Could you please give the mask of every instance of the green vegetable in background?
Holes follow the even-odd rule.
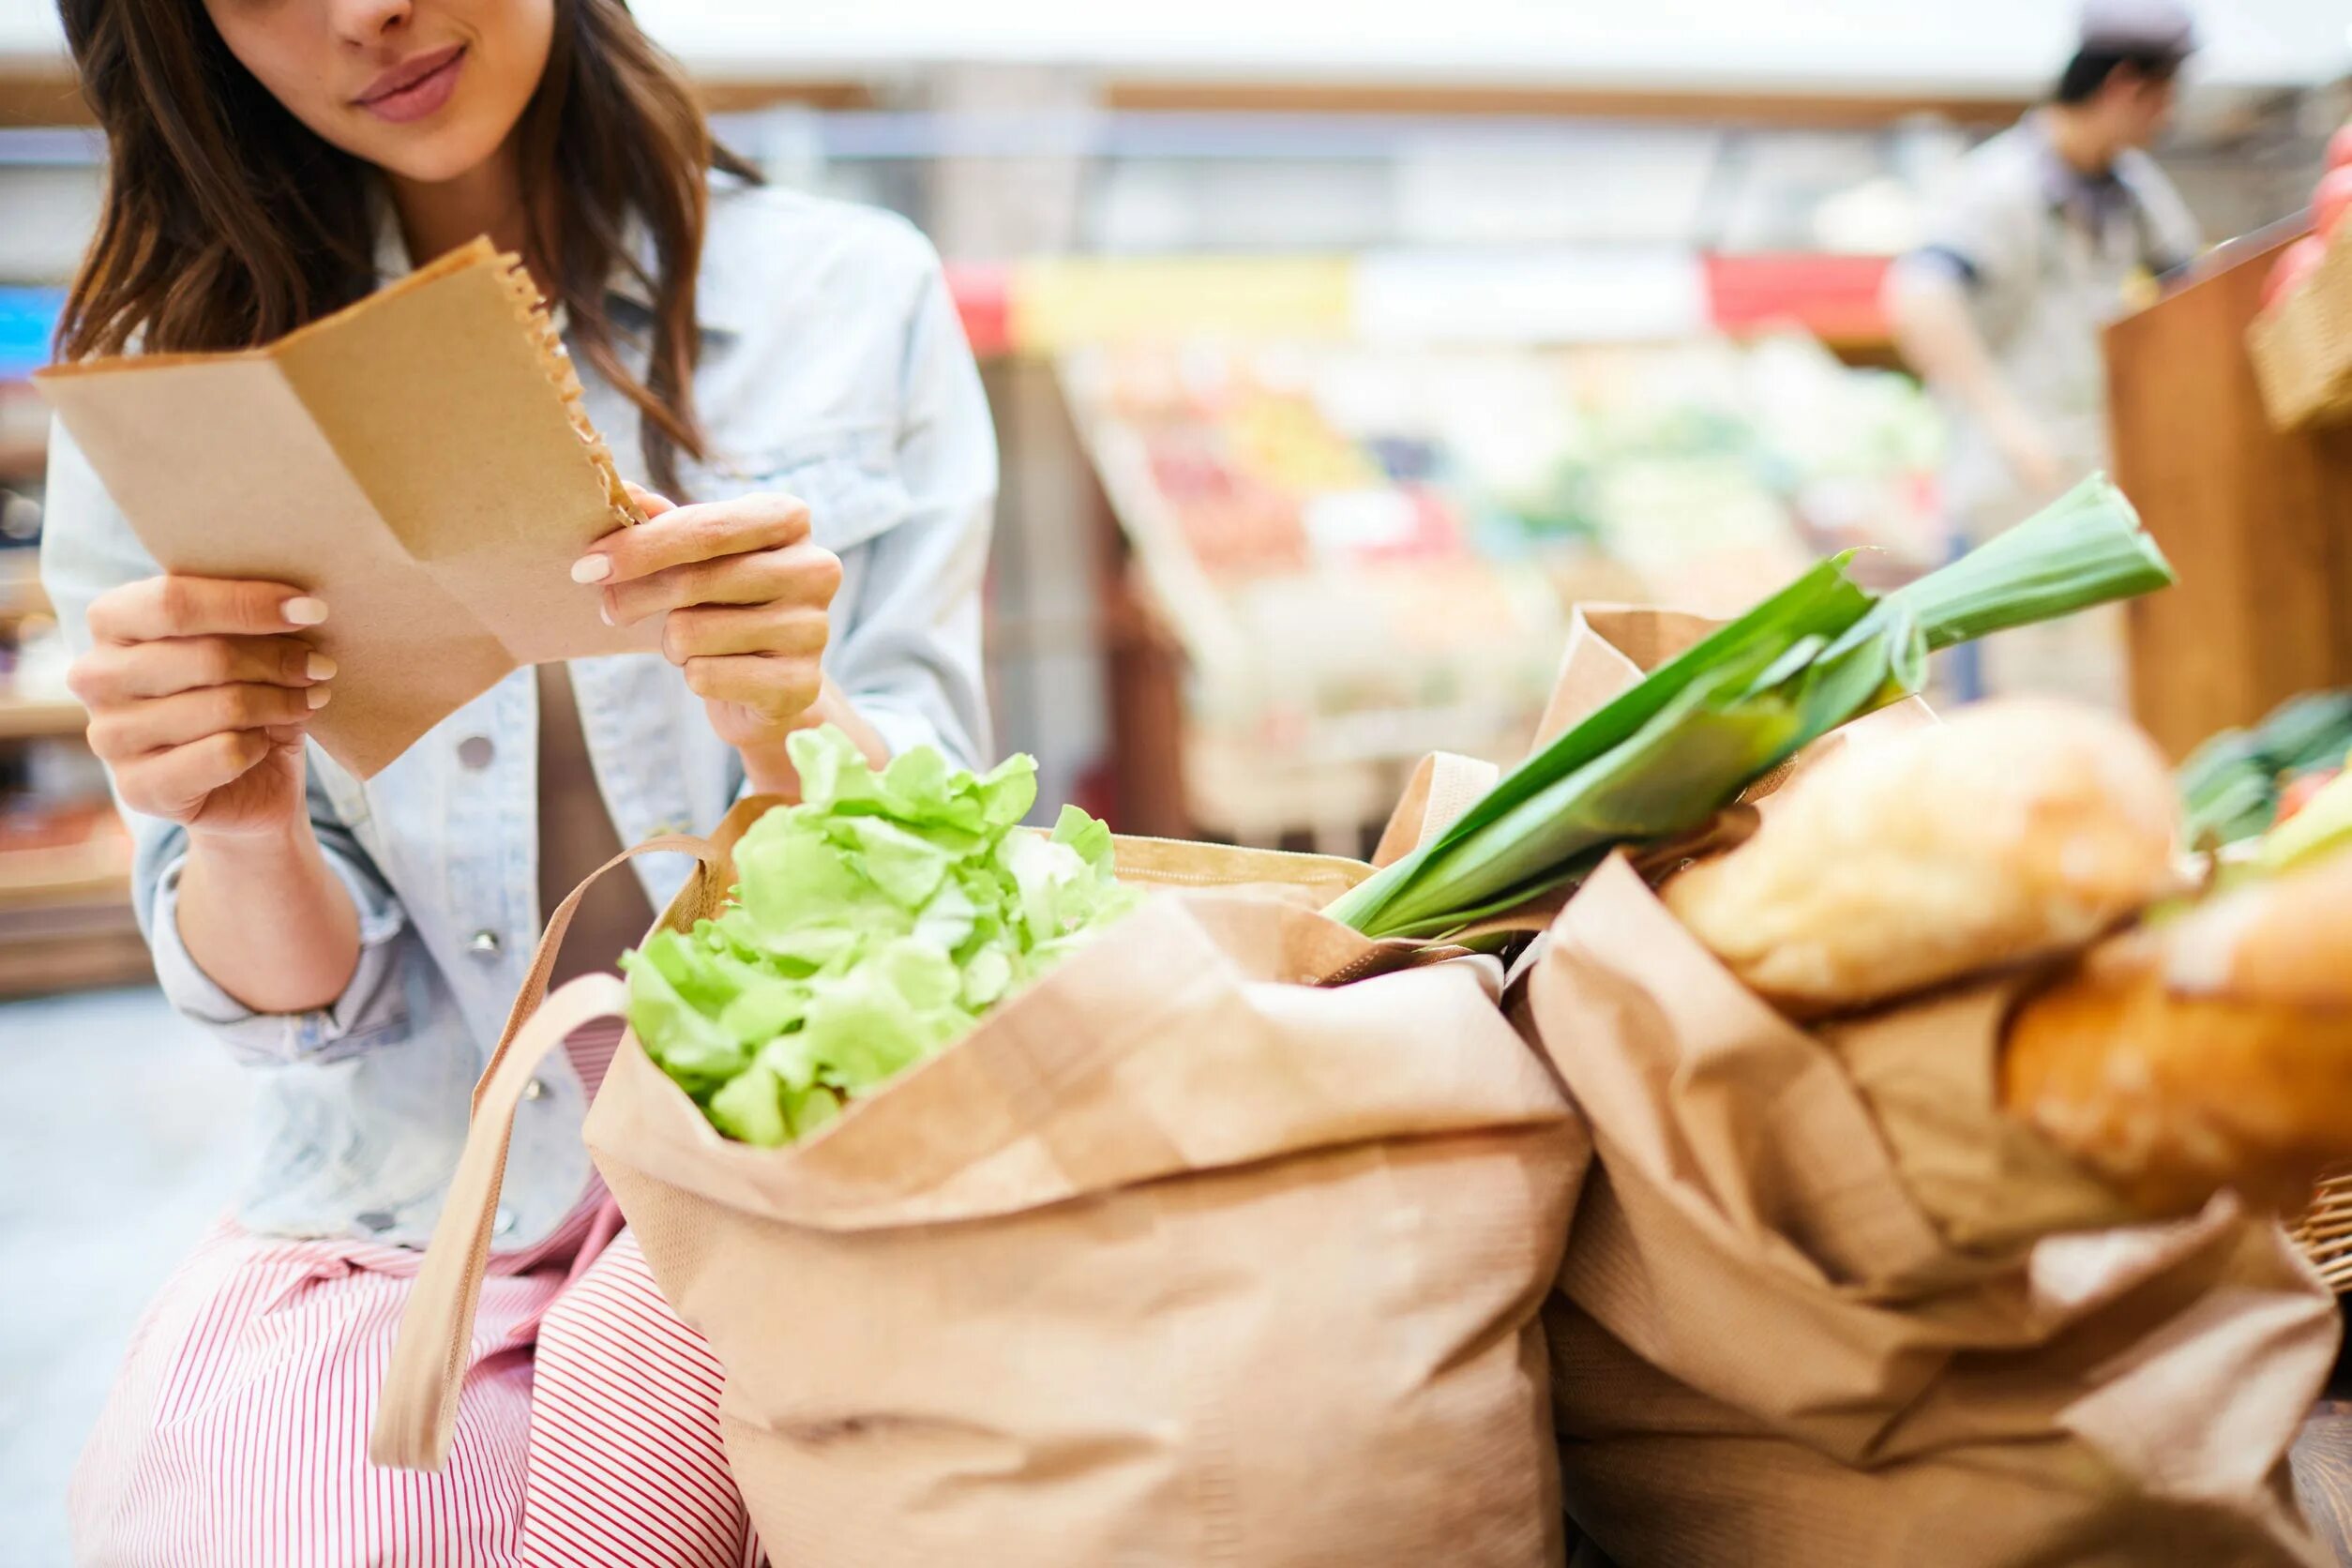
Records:
[[[2316,790],[2294,815],[2277,823],[2259,840],[2253,863],[2265,874],[2274,874],[2299,868],[2352,847],[2352,773],[2340,773]]]
[[[1944,568],[1883,597],[1856,585],[1845,572],[1851,552],[1832,558],[1649,675],[1509,774],[1437,839],[1358,885],[1326,912],[1368,935],[1439,938],[1582,877],[1618,844],[1666,838],[1694,829],[1803,746],[1856,716],[1922,689],[1928,653],[1982,636],[2163,587],[2173,576],[2127,502],[2103,476],[2092,476],[2039,515]]]
[[[2261,836],[2277,822],[2283,785],[2307,771],[2340,764],[2352,746],[2352,691],[2316,691],[2288,699],[2251,730],[2225,730],[2208,740],[2179,768],[2177,778],[2186,807],[2190,843],[2231,844]]]
[[[989,1008],[1133,907],[1140,896],[1115,882],[1108,828],[1068,806],[1049,837],[1018,825],[1035,800],[1034,761],[1018,755],[983,776],[951,768],[934,748],[911,749],[877,774],[841,731],[830,727],[795,735],[789,746],[803,787],[803,804],[769,811],[746,831],[733,852],[739,881],[726,908],[687,933],[663,930],[622,958],[630,991],[630,1024],[651,1058],[699,1103],[721,1133],[766,1147],[805,1137],[838,1115],[846,1100],[869,1093],[961,1036]]]

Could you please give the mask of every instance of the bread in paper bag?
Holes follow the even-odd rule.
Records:
[[[2102,945],[2016,1010],[2003,1060],[2003,1103],[2153,1214],[2190,1211],[2224,1184],[2291,1210],[2304,1203],[2320,1170],[2352,1154],[2352,855],[2340,854],[2307,869],[2252,882]]]
[[[2005,1115],[1996,1097],[2001,1033],[2016,981],[2005,981],[1808,1033],[1745,988],[1690,936],[1622,860],[1604,867],[1565,911],[1530,973],[1523,1016],[1591,1124],[1596,1150],[1546,1320],[1566,1503],[1575,1521],[1621,1568],[1875,1568],[1893,1562],[1997,1568],[2021,1564],[2326,1563],[2293,1503],[2284,1456],[2334,1360],[2334,1308],[2277,1227],[2225,1199],[2181,1226],[2124,1227],[2122,1203]]]
[[[1799,1017],[1863,1005],[2082,945],[2179,886],[2175,797],[2168,770],[2150,742],[2125,720],[2085,707],[2041,699],[1990,701],[1875,744],[1847,745],[1776,792],[1761,829],[1744,843],[1675,875],[1662,890],[1667,908],[1750,988]]]
[[[1808,1031],[1749,988],[1697,940],[1621,856],[1589,879],[1530,959],[1514,1017],[1555,1065],[1591,1129],[1595,1152],[1545,1320],[1566,1504],[1576,1526],[1621,1568],[1879,1568],[1885,1564],[2321,1564],[2329,1560],[2295,1509],[2284,1456],[2334,1358],[2334,1307],[2275,1225],[2223,1199],[2187,1224],[2132,1227],[2119,1196],[2002,1108],[2004,1026],[2032,976],[2014,973]],[[1561,688],[1595,704],[1710,628],[1693,618],[1619,611],[1579,619]],[[1924,715],[1914,703],[1862,719],[1796,760],[1790,790],[1851,752],[1896,741]],[[1766,833],[1790,799],[1762,800]],[[1579,716],[1574,701],[1556,704],[1547,726]]]

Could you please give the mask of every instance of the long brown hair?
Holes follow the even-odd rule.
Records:
[[[372,288],[374,247],[367,166],[307,128],[235,60],[196,0],[59,0],[83,89],[109,140],[109,170],[102,218],[61,314],[56,348],[64,360],[121,352],[134,341],[156,353],[257,346],[355,300]],[[524,191],[530,193],[532,262],[567,313],[574,343],[587,362],[641,410],[645,464],[657,489],[678,494],[677,452],[704,455],[690,380],[696,358],[695,284],[707,211],[706,173],[714,166],[754,181],[758,174],[714,142],[680,68],[641,31],[625,0],[558,0],[549,64],[518,128]],[[635,276],[656,306],[641,381],[621,365],[605,294],[617,268]],[[656,276],[649,276],[625,237],[633,215],[651,235]]]

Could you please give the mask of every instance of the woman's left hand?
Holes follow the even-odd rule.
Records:
[[[834,718],[849,718],[862,746],[869,739],[822,676],[822,657],[828,640],[830,605],[843,577],[838,558],[811,541],[808,507],[790,495],[770,491],[684,506],[631,487],[646,522],[604,536],[572,567],[574,580],[601,586],[603,614],[610,624],[627,626],[656,615],[664,616],[661,649],[704,701],[716,733],[742,752],[755,790],[790,793],[794,783],[783,744],[793,731]]]

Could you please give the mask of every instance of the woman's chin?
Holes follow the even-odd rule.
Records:
[[[482,167],[499,151],[501,136],[460,125],[435,130],[375,135],[367,138],[367,143],[348,149],[396,180],[423,185],[440,185],[458,180]]]

